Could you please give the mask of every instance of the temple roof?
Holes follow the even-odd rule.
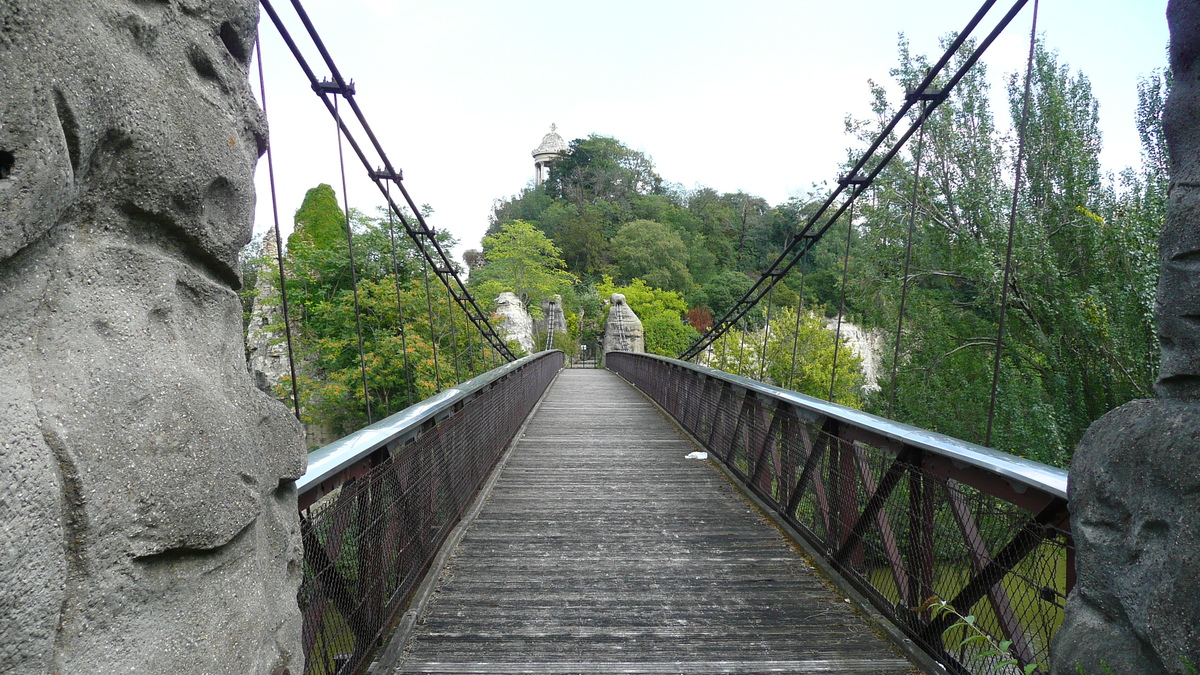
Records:
[[[540,144],[532,153],[535,158],[541,155],[565,153],[569,149],[567,144],[561,136],[556,133],[556,125],[552,123],[550,132],[544,136]]]

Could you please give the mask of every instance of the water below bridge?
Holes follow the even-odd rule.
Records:
[[[562,370],[504,464],[482,508],[465,529],[411,633],[387,670],[396,673],[752,673],[762,672],[909,673],[920,672],[817,575],[783,535],[707,462],[685,457],[697,449],[641,393],[607,370]]]

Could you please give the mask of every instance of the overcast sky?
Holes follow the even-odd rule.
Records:
[[[691,188],[701,184],[723,192],[742,190],[778,203],[816,183],[832,180],[850,142],[843,132],[845,116],[868,113],[868,79],[885,82],[896,61],[897,33],[907,34],[914,52],[939,55],[938,37],[963,27],[979,6],[972,0],[742,1],[736,2],[517,0],[309,0],[304,4],[343,74],[357,83],[357,99],[416,202],[434,207],[430,225],[451,231],[460,241],[457,251],[478,247],[494,200],[515,194],[533,179],[532,152],[553,122],[567,141],[594,133],[610,135],[651,156],[664,179]],[[1041,0],[1038,30],[1065,63],[1089,77],[1100,106],[1104,168],[1113,171],[1141,162],[1134,117],[1137,78],[1166,65],[1166,0]],[[333,184],[342,201],[334,124],[264,13],[261,34],[281,221],[285,236],[306,190],[322,182]],[[1008,124],[1002,103],[1005,75],[1024,68],[1032,1],[986,55],[998,124]],[[355,158],[347,157],[350,205],[371,213],[383,201]],[[265,159],[259,164],[257,233],[271,226]],[[989,29],[1012,2],[1000,0],[985,25]],[[312,49],[306,49],[319,77],[329,75]],[[276,0],[277,9],[289,20],[289,3]],[[298,20],[289,21],[297,37],[303,33]]]

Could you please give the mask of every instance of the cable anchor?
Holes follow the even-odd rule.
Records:
[[[403,170],[399,169],[394,171],[390,171],[383,168],[379,168],[368,172],[369,177],[373,180],[379,181],[382,180],[389,180],[398,183],[403,180]]]
[[[323,80],[312,85],[313,90],[318,94],[323,94],[327,93],[345,96],[350,96],[356,94],[356,88],[353,79],[346,83],[344,87],[340,85],[335,81],[329,80]]]

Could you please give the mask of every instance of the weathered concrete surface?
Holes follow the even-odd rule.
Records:
[[[1172,181],[1167,217],[1160,243],[1161,273],[1157,296],[1157,322],[1162,354],[1156,399],[1130,402],[1106,415],[1091,426],[1075,452],[1070,475],[1070,494],[1078,583],[1067,602],[1066,618],[1052,648],[1054,673],[1109,672],[1148,675],[1185,672],[1185,659],[1200,667],[1200,322],[1200,190],[1200,0],[1170,0],[1167,17],[1171,32],[1171,65],[1175,79],[1163,118],[1171,160]]]
[[[516,340],[527,353],[534,353],[533,321],[521,301],[513,292],[504,291],[495,300],[496,313],[503,317],[498,327],[501,337],[505,340]]]
[[[248,88],[247,70],[258,18],[253,0],[129,2],[10,0],[0,4],[0,245],[0,640],[0,673],[269,673],[277,666],[302,667],[296,602],[300,558],[294,482],[306,464],[300,429],[284,407],[255,389],[246,373],[242,342],[236,254],[249,238],[253,206],[252,174],[265,143],[265,126]]]
[[[644,335],[642,323],[627,303],[624,295],[619,293],[613,293],[610,299],[610,304],[603,341],[603,353],[606,354],[611,351],[623,351],[641,353],[645,352]]]

